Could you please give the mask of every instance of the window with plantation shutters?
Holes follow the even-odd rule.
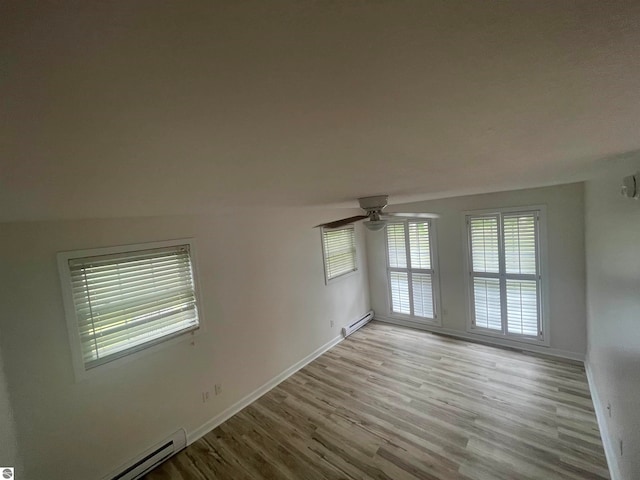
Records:
[[[327,282],[338,277],[348,274],[357,270],[356,255],[355,228],[352,224],[347,226],[334,229],[322,228],[322,236],[325,274],[325,278]]]
[[[542,340],[543,336],[541,298],[541,285],[543,280],[540,269],[540,210],[508,211],[467,216],[467,224],[469,240],[470,289],[472,308],[472,328],[502,335]]]
[[[409,220],[387,224],[386,229],[388,272],[391,305],[390,306],[391,313],[432,320],[437,319],[435,297],[435,271],[433,259],[432,237],[431,233],[432,225],[430,220]]]
[[[190,242],[140,249],[131,246],[80,252],[59,253],[59,261],[64,288],[67,294],[66,303],[69,316],[73,318],[72,327],[77,350],[76,355],[85,371],[188,332],[194,331],[200,324],[197,305]]]

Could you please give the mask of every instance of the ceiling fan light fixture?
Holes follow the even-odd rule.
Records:
[[[367,229],[371,231],[379,231],[383,229],[387,223],[387,222],[383,220],[379,220],[375,221],[373,220],[369,220],[371,221],[367,221],[363,222]]]

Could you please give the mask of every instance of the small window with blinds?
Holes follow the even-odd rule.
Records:
[[[355,231],[353,224],[349,226],[332,229],[326,228],[322,228],[322,239],[325,273],[325,279],[327,283],[332,280],[357,271]]]
[[[541,295],[543,278],[540,267],[540,227],[541,211],[537,209],[521,211],[508,210],[476,215],[468,215],[466,220],[468,232],[469,250],[471,313],[471,326],[474,331],[533,340],[544,340],[544,335],[542,318]]]
[[[76,369],[81,374],[107,363],[198,329],[200,325],[192,260],[193,241],[186,241],[97,249],[78,252],[64,252],[57,255],[65,298],[65,302]]]
[[[386,225],[387,264],[390,295],[390,314],[410,316],[422,321],[426,320],[433,321],[437,319],[435,295],[437,282],[436,276],[437,272],[434,266],[432,225],[431,220],[408,220],[390,223]]]

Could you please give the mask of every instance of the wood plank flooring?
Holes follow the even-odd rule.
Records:
[[[572,479],[577,480],[609,478],[607,467],[583,366],[454,339],[416,330],[372,322],[146,476],[146,480],[185,479],[296,479],[313,480],[336,479],[432,479],[451,480]]]

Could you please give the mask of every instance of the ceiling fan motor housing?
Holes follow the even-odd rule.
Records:
[[[388,196],[386,195],[377,195],[379,196],[374,196],[359,198],[359,203],[361,208],[368,212],[380,211],[387,206]]]

